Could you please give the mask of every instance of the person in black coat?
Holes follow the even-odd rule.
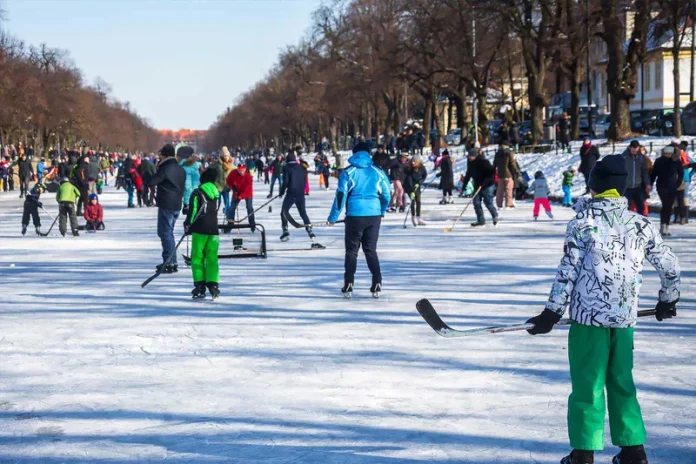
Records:
[[[298,163],[296,155],[291,151],[286,158],[286,164],[283,169],[283,175],[279,195],[285,196],[281,210],[281,220],[283,232],[280,238],[281,241],[288,241],[290,236],[288,229],[288,223],[287,216],[291,207],[295,205],[306,227],[305,228],[311,240],[315,239],[315,234],[313,233],[310,220],[306,212],[305,203],[305,189],[307,176],[307,172],[303,166]]]
[[[143,181],[143,199],[147,207],[153,206],[155,201],[155,192],[154,187],[150,185],[150,181],[156,172],[155,167],[145,155],[142,159],[140,164],[137,169]]]
[[[452,202],[452,192],[454,188],[453,166],[451,157],[447,149],[442,152],[442,157],[439,165],[440,171],[437,175],[440,179],[440,187],[443,197],[439,204],[447,204]]]
[[[660,215],[660,223],[661,221],[660,234],[670,236],[669,228],[669,224],[673,206],[677,195],[677,190],[682,184],[684,177],[684,169],[678,155],[673,146],[667,146],[663,148],[661,157],[656,160],[653,166],[650,178],[651,185],[657,181],[656,188],[662,204]]]
[[[88,179],[89,175],[90,163],[89,157],[86,155],[79,159],[78,163],[74,168],[70,177],[71,181],[77,188],[80,192],[80,197],[77,202],[77,210],[76,215],[80,217],[83,213],[83,208],[89,203],[89,183]]]
[[[509,129],[509,140],[511,145],[517,153],[519,151],[519,147],[521,143],[521,138],[519,128],[516,122],[514,120]]]
[[[498,130],[498,141],[500,145],[510,146],[509,128],[508,127],[506,122],[504,121],[501,125]]]
[[[600,157],[600,153],[597,147],[592,144],[590,138],[585,138],[580,149],[580,164],[578,171],[583,174],[585,180],[586,188],[585,194],[589,194],[590,191],[589,186],[589,182],[590,174],[596,163]]]
[[[159,160],[156,173],[150,178],[149,185],[156,188],[158,215],[157,230],[162,246],[162,255],[163,263],[156,268],[164,273],[172,273],[178,271],[177,259],[175,251],[176,243],[174,237],[174,228],[182,208],[186,177],[185,171],[179,164],[175,156],[175,150],[172,144],[167,144],[159,151]],[[168,265],[164,267],[171,255],[173,255]]]
[[[491,214],[494,226],[498,223],[498,213],[494,204],[494,187],[495,169],[491,163],[486,159],[479,149],[474,148],[469,151],[468,156],[468,165],[462,188],[464,190],[470,180],[473,180],[476,193],[474,194],[473,203],[477,218],[477,222],[473,223],[471,227],[485,226],[485,218],[481,204],[483,200],[486,207]]]
[[[28,158],[24,152],[23,148],[20,148],[19,155],[19,159],[15,163],[18,167],[18,173],[20,185],[20,198],[23,198],[24,196],[29,194],[29,184],[34,174],[33,168],[31,162]]]
[[[388,212],[396,212],[397,208],[401,212],[405,212],[405,193],[403,185],[406,176],[407,158],[407,153],[404,152],[399,154],[396,158],[391,161],[389,168],[389,178],[393,185],[394,190]]]
[[[567,113],[564,113],[558,122],[558,130],[559,140],[561,145],[561,149],[570,151],[570,120],[568,117]]]
[[[389,166],[391,162],[389,155],[385,151],[383,145],[379,144],[377,150],[372,157],[373,164],[377,167],[381,169],[386,173],[388,172]]]
[[[422,186],[427,176],[427,170],[423,164],[422,159],[420,155],[414,155],[405,170],[404,190],[411,199],[411,206],[412,222],[414,226],[423,225],[427,225],[421,218],[421,206],[422,208],[421,196]]]

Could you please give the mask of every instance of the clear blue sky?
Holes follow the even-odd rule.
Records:
[[[311,22],[311,13],[322,4],[320,0],[212,0],[208,1],[178,0],[0,0],[5,13],[4,30],[30,44],[46,43],[50,46],[67,50],[90,84],[99,76],[112,86],[114,96],[120,100],[129,101],[134,109],[160,129],[206,129],[224,109],[266,75],[276,61],[279,51],[289,45],[295,45],[308,30]]]

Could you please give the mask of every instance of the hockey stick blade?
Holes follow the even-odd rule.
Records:
[[[419,313],[432,329],[439,335],[446,338],[457,338],[488,333],[502,333],[526,330],[534,328],[534,324],[528,323],[498,326],[468,329],[462,330],[453,329],[444,322],[428,299],[423,299],[417,302],[416,307]],[[656,310],[643,310],[638,312],[638,317],[655,316]],[[569,319],[562,319],[555,325],[569,325],[572,321]]]

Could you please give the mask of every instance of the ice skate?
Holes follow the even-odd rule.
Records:
[[[344,297],[344,298],[348,299],[352,298],[353,290],[353,283],[347,283],[349,284],[345,284],[341,291]]]
[[[281,237],[280,235],[280,240],[281,242],[285,242],[289,241],[290,237],[290,235],[288,231],[287,230],[283,230]]]
[[[22,229],[21,234],[24,236],[25,235],[27,230],[27,226],[22,226]]]
[[[471,227],[485,227],[485,222],[481,222],[477,221],[478,222],[471,223]]]
[[[37,235],[41,235],[41,228],[37,226],[35,229]]]
[[[217,282],[209,282],[206,284],[212,299],[214,300],[218,298],[220,294],[219,286]]]
[[[547,211],[546,213],[548,217],[552,220],[554,219],[553,215],[551,211]]]
[[[205,298],[206,293],[206,289],[205,282],[196,282],[192,291],[191,292],[193,300],[197,299],[201,299]]]
[[[618,455],[614,456],[612,460],[612,464],[648,464],[648,460],[643,445],[639,445],[635,446],[623,447],[622,446],[621,451]]]
[[[418,224],[417,219],[415,216],[412,216],[412,223],[414,227],[417,227]]]
[[[373,284],[370,290],[371,293],[373,298],[378,299],[380,296],[380,292],[381,294],[382,287],[381,283],[375,283],[377,284]]]
[[[560,462],[560,464],[594,464],[594,455],[593,451],[577,450],[573,450],[569,455],[563,458]]]
[[[420,216],[419,216],[416,218],[418,226],[425,226],[426,224],[426,222],[422,220]]]

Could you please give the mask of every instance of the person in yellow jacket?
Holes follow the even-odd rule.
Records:
[[[69,181],[68,177],[61,180],[59,189],[56,196],[56,199],[59,205],[59,230],[62,236],[65,236],[67,229],[67,224],[68,214],[70,217],[70,222],[73,236],[79,236],[78,227],[78,222],[75,207],[75,203],[82,193]]]

